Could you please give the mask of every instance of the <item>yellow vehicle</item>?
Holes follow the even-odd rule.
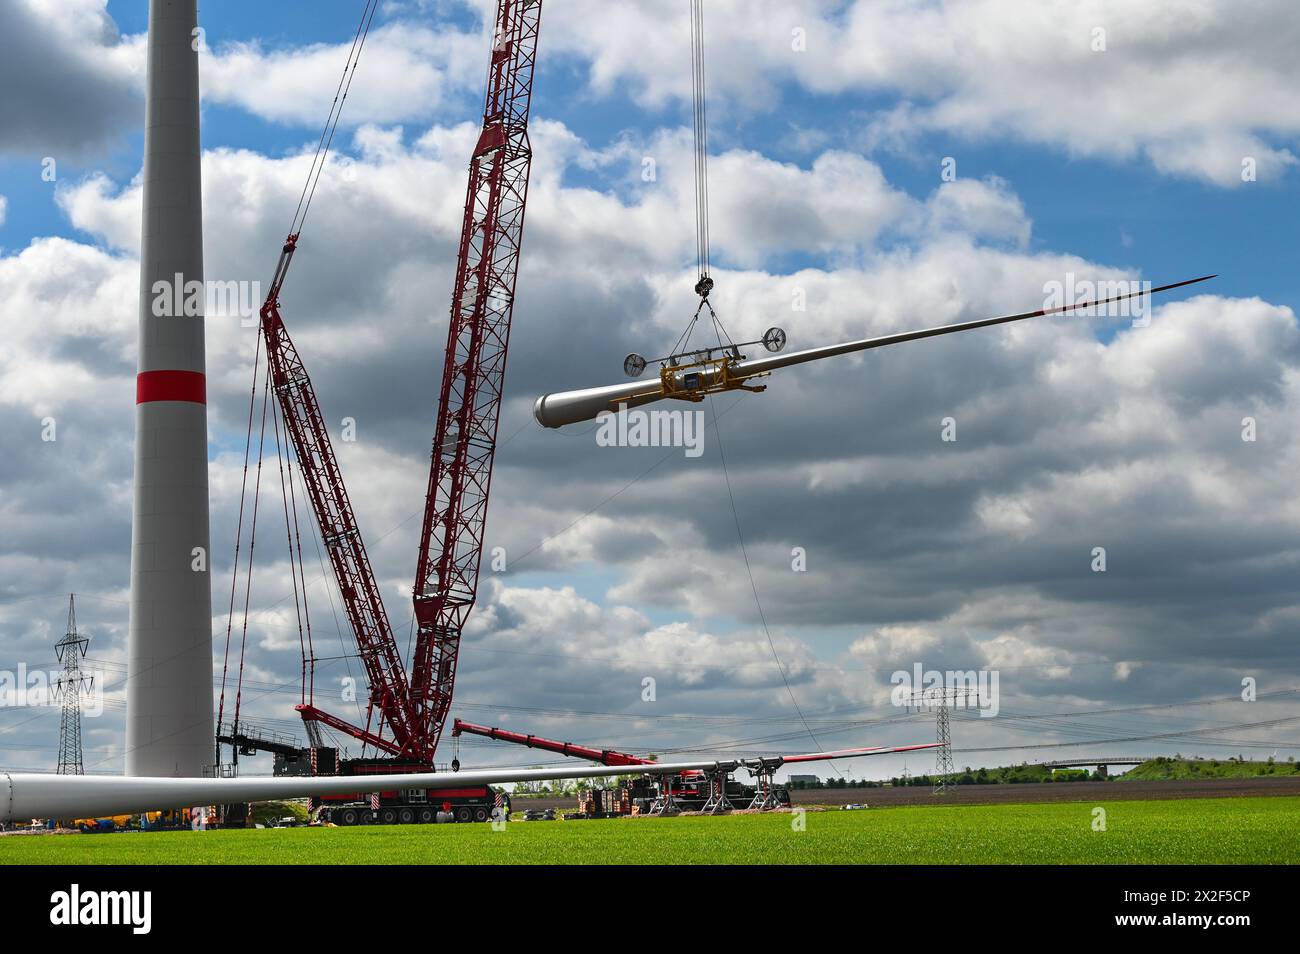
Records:
[[[72,821],[72,826],[84,833],[96,833],[135,830],[146,831],[187,830],[204,825],[212,819],[204,816],[205,809],[182,808],[147,812],[139,814],[130,814],[78,819]],[[195,824],[196,818],[200,824]]]

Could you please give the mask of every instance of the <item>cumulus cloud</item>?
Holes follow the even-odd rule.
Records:
[[[138,122],[143,114],[143,38],[122,37],[106,8],[107,0],[17,0],[0,6],[0,82],[7,92],[0,100],[0,152],[26,156],[80,156],[122,134],[130,122]]]
[[[792,81],[815,93],[886,92],[902,96],[902,102],[866,120],[866,141],[904,144],[928,129],[985,141],[1010,136],[1075,155],[1124,160],[1141,156],[1162,172],[1230,186],[1242,184],[1242,159],[1253,158],[1260,180],[1277,178],[1294,164],[1300,117],[1294,58],[1300,27],[1289,0],[1242,5],[1226,0],[1105,4],[1102,0],[1065,4],[1020,0],[870,2],[821,0],[719,0],[706,13],[710,90],[718,97],[756,110],[781,102],[781,84]],[[589,64],[591,86],[600,93],[626,86],[647,107],[690,98],[687,10],[671,0],[656,0],[621,11],[620,26],[611,30],[607,11],[596,0],[579,0],[548,14],[548,43]]]
[[[405,20],[374,27],[363,50],[364,66],[356,71],[343,115],[345,125],[367,122],[385,123],[428,118],[444,106],[449,95],[480,84],[483,58],[490,39],[483,33],[431,28],[416,21]],[[208,101],[238,107],[271,121],[311,126],[320,124],[329,111],[353,43],[350,36],[345,42],[268,50],[255,40],[220,45],[201,61],[202,92]]]
[[[851,144],[904,146],[926,130],[982,141],[1008,136],[1078,155],[1122,161],[1141,157],[1161,172],[1231,186],[1243,183],[1243,162],[1259,180],[1275,180],[1293,166],[1300,118],[1292,51],[1298,39],[1287,0],[1271,0],[1243,11],[1228,0],[1184,0],[1181,4],[1133,3],[1111,8],[1098,0],[1058,8],[1031,0],[884,4],[822,0],[721,0],[707,8],[710,90],[720,105],[742,113],[775,109],[789,83],[817,94],[888,93],[901,99],[877,114],[853,117],[860,134],[843,137]],[[101,0],[77,0],[76,15],[49,16],[47,0],[23,0],[6,8],[1,35],[12,42],[4,63],[14,88],[40,89],[40,95],[6,97],[5,148],[25,151],[86,146],[117,132],[141,109],[143,37],[120,37]],[[548,11],[543,33],[543,70],[578,63],[593,94],[603,97],[626,91],[650,111],[690,100],[687,10],[672,0],[654,0],[610,11],[604,4],[578,0]],[[396,4],[373,32],[343,119],[348,124],[428,120],[457,95],[477,90],[492,4],[469,0],[471,27],[431,26],[431,19],[450,10],[439,4]],[[255,40],[219,44],[203,57],[204,97],[277,122],[314,127],[327,112],[351,39],[341,35],[339,42],[269,48]],[[40,79],[57,62],[59,75]]]

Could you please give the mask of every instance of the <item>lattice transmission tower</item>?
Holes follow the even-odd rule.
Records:
[[[81,694],[83,689],[90,688],[80,670],[80,661],[86,654],[89,639],[77,633],[75,614],[75,594],[70,594],[67,632],[55,646],[57,658],[63,665],[63,670],[56,684],[56,695],[62,703],[58,766],[57,772],[61,775],[83,775],[84,771],[81,729]]]
[[[933,794],[940,795],[947,793],[949,780],[955,773],[952,754],[950,720],[950,708],[960,699],[969,706],[971,699],[975,705],[979,704],[978,689],[955,686],[937,686],[915,691],[910,701],[910,706],[919,709],[933,709],[936,716],[936,742],[940,743],[936,750],[936,765]]]

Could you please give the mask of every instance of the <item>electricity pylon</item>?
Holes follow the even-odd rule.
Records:
[[[933,709],[936,715],[936,742],[940,743],[936,751],[936,770],[932,793],[936,795],[946,794],[949,781],[954,772],[951,742],[950,717],[950,708],[959,699],[966,700],[973,699],[978,706],[978,689],[954,686],[939,686],[914,691],[909,707]]]
[[[75,594],[70,594],[67,634],[56,644],[56,656],[63,664],[63,670],[56,684],[56,693],[62,704],[59,747],[58,775],[83,775],[84,771],[81,732],[81,694],[84,678],[80,671],[80,659],[85,656],[88,645],[88,638],[78,634],[75,617]]]

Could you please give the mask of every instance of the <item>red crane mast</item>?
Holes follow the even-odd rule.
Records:
[[[310,378],[280,316],[279,296],[299,239],[297,231],[287,238],[261,316],[261,330],[267,349],[271,380],[370,685],[367,726],[362,728],[316,708],[310,699],[296,707],[305,722],[325,724],[395,757],[431,764],[451,702],[460,636],[476,595],[532,156],[527,130],[542,0],[499,0],[481,131],[471,161],[413,600],[418,630],[409,679],[353,511]],[[323,142],[327,152],[348,85],[341,84]],[[369,3],[357,38],[362,45],[373,13]],[[346,83],[361,47],[355,41]]]
[[[419,737],[430,758],[438,743],[452,699],[461,633],[476,597],[532,157],[527,129],[542,0],[499,0],[481,132],[472,156],[451,311],[450,324],[413,597],[417,634],[412,662],[411,695],[419,718]]]

